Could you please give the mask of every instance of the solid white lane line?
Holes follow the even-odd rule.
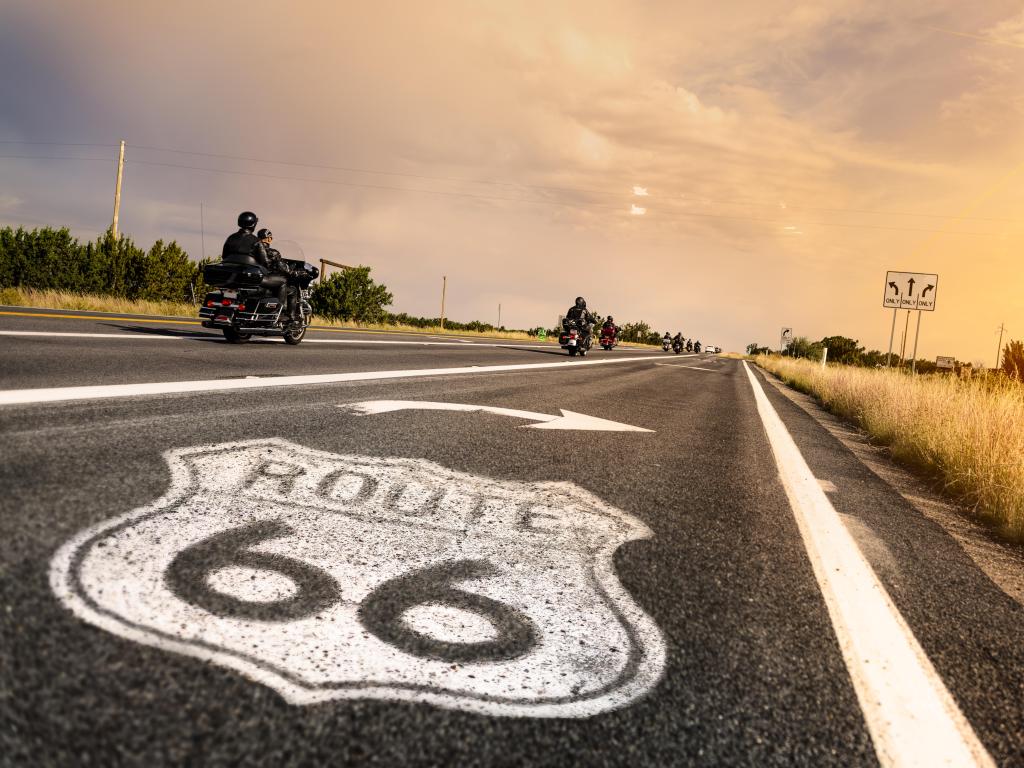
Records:
[[[159,382],[119,385],[101,385],[13,390],[0,391],[0,405],[29,404],[89,399],[102,399],[175,393],[204,392],[363,381],[486,373],[498,373],[569,368],[632,362],[648,362],[650,358],[633,357],[625,358],[590,360],[566,360],[562,362],[460,367],[429,369],[415,369],[252,378]]]
[[[434,346],[498,348],[519,349],[542,349],[555,350],[554,345],[456,341],[384,340],[380,339],[354,339],[312,338],[306,337],[302,343],[317,343],[324,344]],[[173,339],[195,341],[222,341],[219,335],[208,333],[199,333],[184,335],[101,333],[24,331],[0,331],[0,336],[10,336],[88,338],[127,340]],[[256,337],[257,342],[275,341],[283,344],[283,340],[272,337]],[[649,350],[630,350],[642,354]]]
[[[746,362],[744,362],[762,421],[818,583],[821,590],[881,766],[995,766],[993,762],[839,516]]]

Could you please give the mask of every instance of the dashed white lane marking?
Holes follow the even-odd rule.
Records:
[[[158,382],[118,385],[101,385],[9,390],[0,391],[0,405],[31,404],[89,399],[104,399],[163,394],[204,392],[380,380],[406,378],[416,378],[485,373],[505,373],[527,371],[561,369],[635,362],[649,362],[649,358],[641,357],[587,360],[567,359],[562,362],[503,365],[477,365],[447,368],[425,369],[404,369],[381,371],[228,379]]]
[[[945,766],[995,766],[993,762],[859,548],[819,484],[749,366],[744,364],[781,478],[824,599],[881,766]]]

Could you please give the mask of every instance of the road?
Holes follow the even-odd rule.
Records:
[[[619,348],[571,361],[554,345],[315,331],[298,348],[271,341],[230,346],[196,325],[139,318],[1,309],[0,352],[0,560],[2,564],[0,762],[7,765],[892,765],[1024,765],[1024,611],[950,535],[837,441],[817,419],[740,360]]]

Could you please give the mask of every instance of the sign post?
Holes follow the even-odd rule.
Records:
[[[780,340],[780,352],[784,352],[787,347],[793,340],[793,329],[790,327],[785,327],[781,329]]]
[[[886,275],[883,293],[883,307],[893,309],[893,317],[887,361],[887,368],[891,366],[891,359],[896,317],[896,312],[900,309],[908,310],[908,324],[910,311],[918,310],[918,317],[913,352],[912,371],[916,372],[916,359],[922,311],[934,311],[935,307],[938,281],[938,275],[930,273],[918,273],[889,271]],[[903,342],[905,348],[906,333]]]

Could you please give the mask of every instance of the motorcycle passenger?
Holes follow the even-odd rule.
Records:
[[[577,297],[574,304],[566,313],[563,323],[563,327],[567,330],[571,321],[576,321],[580,330],[586,338],[591,336],[593,327],[596,323],[597,319],[587,308],[585,299],[582,297]]]
[[[238,231],[228,236],[222,248],[222,260],[226,262],[250,265],[256,265],[257,261],[253,255],[253,251],[258,241],[258,237],[252,233],[258,221],[257,215],[250,211],[244,211],[238,217]]]
[[[253,252],[254,257],[269,273],[262,281],[261,286],[275,292],[282,308],[282,317],[286,317],[292,322],[300,322],[296,285],[292,285],[290,279],[293,275],[293,271],[284,259],[278,250],[272,247],[273,234],[270,230],[263,228],[257,234],[258,241]]]

